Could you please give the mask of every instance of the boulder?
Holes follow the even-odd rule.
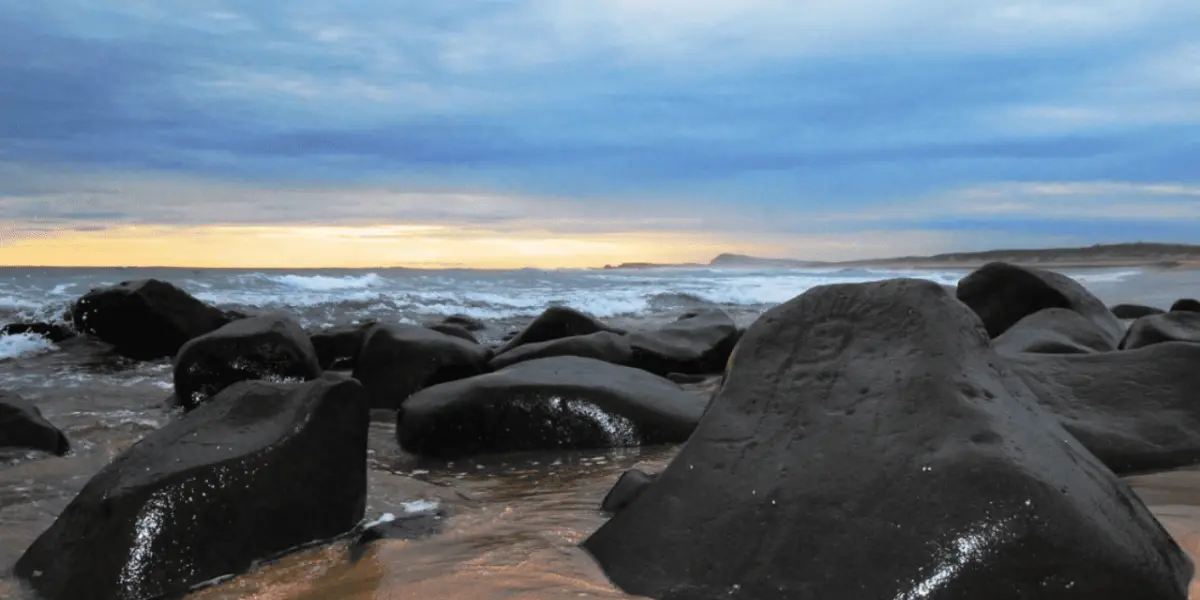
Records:
[[[64,326],[56,324],[44,323],[12,323],[0,328],[0,336],[28,334],[38,335],[53,343],[60,343],[69,339],[76,337],[75,332]]]
[[[652,484],[658,474],[649,474],[637,469],[631,469],[622,474],[603,500],[601,506],[602,511],[612,514],[618,513],[628,506]]]
[[[224,575],[242,573],[255,563],[309,543],[331,539],[354,529],[365,513],[369,413],[361,385],[344,377],[331,375],[305,384],[281,384],[258,381],[238,383],[186,415],[143,438],[90,480],[46,532],[37,539],[17,562],[14,572],[46,600],[72,600],[81,598],[141,600],[163,596],[179,597],[191,587]]]
[[[1177,311],[1143,317],[1132,323],[1119,345],[1120,349],[1130,350],[1140,348],[1154,344],[1173,341],[1196,343],[1200,343],[1200,312]]]
[[[1110,312],[1119,319],[1126,320],[1130,320],[1139,318],[1150,315],[1159,314],[1166,312],[1159,308],[1133,304],[1120,304],[1110,307]]]
[[[608,331],[616,333],[624,333],[623,331],[609,327],[593,317],[567,307],[553,306],[548,308],[525,328],[505,343],[495,354],[502,354],[524,344],[543,342],[567,337],[585,335],[602,331]]]
[[[173,284],[155,279],[123,282],[117,285],[93,290],[82,297],[72,306],[71,315],[75,331],[92,336],[112,345],[118,354],[138,360],[150,360],[174,356],[187,341],[216,330],[230,322],[231,316],[214,307],[207,305]]]
[[[623,447],[682,442],[687,439],[704,410],[705,402],[672,382],[643,371],[588,358],[556,357],[523,362],[496,372],[427,388],[407,399],[398,414],[397,437],[402,448],[410,453],[436,458],[454,458],[478,454],[530,450],[581,449]]]
[[[353,376],[363,383],[373,408],[396,409],[412,394],[426,387],[477,375],[486,372],[492,351],[477,344],[420,326],[389,324],[373,326],[367,333]]]
[[[1200,463],[1200,406],[1197,395],[1200,385],[1200,344],[1168,342],[1135,350],[1089,355],[1018,355],[1006,357],[1007,363],[1037,395],[1042,405],[1054,414],[1068,431],[1113,471],[1122,475],[1166,470]]]
[[[542,342],[525,344],[496,355],[490,362],[490,367],[495,371],[518,363],[536,359],[563,356],[573,356],[591,358],[619,365],[629,365],[633,359],[633,352],[627,336],[607,331],[602,331],[589,334],[566,337]]]
[[[440,333],[478,344],[478,339],[472,333],[458,325],[448,324],[435,324],[426,326],[430,329]]]
[[[1026,352],[1041,353],[1065,353],[1072,354],[1115,351],[1117,347],[1108,334],[1101,330],[1088,318],[1073,310],[1061,308],[1049,308],[1026,316],[993,340],[993,347],[999,352],[1005,354]]]
[[[309,336],[316,352],[319,364],[323,370],[352,370],[356,363],[358,355],[363,344],[368,330],[376,324],[373,320],[365,323],[329,328],[314,332]]]
[[[65,435],[56,427],[47,421],[35,405],[14,394],[0,392],[0,449],[19,448],[38,450],[62,456],[70,452],[70,445]]]
[[[1023,318],[1047,308],[1064,308],[1076,311],[1093,322],[1115,345],[1123,333],[1122,324],[1103,303],[1076,281],[1060,273],[994,261],[978,269],[958,282],[957,298],[972,308],[982,319],[990,336],[995,339]]]
[[[1170,308],[1170,312],[1200,312],[1200,301],[1193,299],[1181,299],[1174,302]]]
[[[869,283],[820,286],[763,314],[743,336],[724,387],[687,443],[652,485],[584,542],[584,546],[619,587],[631,594],[662,599],[921,598],[1063,600],[1184,600],[1193,571],[1189,559],[1131,490],[1063,429],[991,347],[981,320],[934,282],[901,279]]]
[[[487,327],[485,323],[478,319],[464,315],[450,315],[441,320],[440,325],[446,325],[457,326],[469,332],[476,332],[485,330]]]
[[[630,365],[660,375],[672,373],[693,374],[712,374],[721,372],[741,334],[733,320],[721,309],[702,309],[685,314],[676,321],[653,330],[631,332],[627,335],[633,355]]]
[[[314,347],[308,336],[297,322],[285,315],[254,317],[235,321],[213,332],[193,339],[182,347],[174,362],[174,381],[175,391],[185,410],[191,410],[230,385],[245,380],[262,380],[283,383],[296,383],[317,378],[322,373]]]

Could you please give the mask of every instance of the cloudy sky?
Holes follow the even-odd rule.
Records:
[[[1128,241],[1200,242],[1200,2],[1192,0],[503,0],[419,1],[54,0],[0,4],[0,264],[394,265],[576,266],[635,260],[705,260],[722,251],[818,259],[861,258],[1005,247],[1059,246]]]

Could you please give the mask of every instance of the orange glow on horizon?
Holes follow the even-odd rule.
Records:
[[[0,242],[0,265],[61,267],[146,266],[215,268],[355,268],[394,267],[502,269],[509,268],[582,268],[629,262],[706,262],[721,252],[773,251],[767,246],[751,247],[728,240],[717,240],[710,234],[683,232],[564,233],[541,231],[501,232],[448,225],[321,226],[216,226],[190,227],[156,226],[125,226],[97,231],[61,231]]]

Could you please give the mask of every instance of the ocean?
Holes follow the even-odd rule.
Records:
[[[450,508],[445,532],[426,541],[376,544],[364,560],[347,561],[344,547],[333,545],[297,554],[233,581],[195,594],[197,598],[538,598],[628,598],[612,588],[577,545],[604,521],[598,504],[621,471],[635,465],[653,470],[668,462],[675,448],[650,448],[494,457],[456,463],[423,463],[401,453],[394,439],[394,416],[377,413],[372,421],[368,519],[434,504]],[[914,276],[953,286],[967,271],[950,270],[654,268],[634,270],[338,270],[74,269],[0,268],[0,322],[61,321],[70,303],[93,287],[147,277],[168,280],[218,307],[245,311],[282,310],[293,313],[308,330],[371,320],[425,324],[458,313],[487,322],[480,341],[494,344],[551,305],[566,305],[627,329],[652,326],[696,307],[720,307],[744,327],[767,309],[818,285]],[[31,400],[73,441],[73,453],[63,458],[0,450],[0,571],[5,573],[94,473],[139,439],[175,417],[163,404],[172,389],[169,360],[141,363],[113,357],[101,344],[79,338],[56,345],[34,336],[0,336],[0,388]],[[1120,268],[1066,271],[1108,303],[1133,302],[1162,306],[1200,291],[1197,273]],[[17,584],[0,576],[0,597],[18,596]]]

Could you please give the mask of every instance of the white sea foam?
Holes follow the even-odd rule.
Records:
[[[325,291],[361,289],[365,289],[385,283],[385,279],[374,272],[359,276],[345,276],[341,277],[320,275],[298,275],[294,274],[266,276],[271,281],[289,287],[310,291]]]
[[[17,335],[0,336],[0,361],[21,357],[37,355],[53,351],[58,348],[44,337],[34,334],[19,334]]]

